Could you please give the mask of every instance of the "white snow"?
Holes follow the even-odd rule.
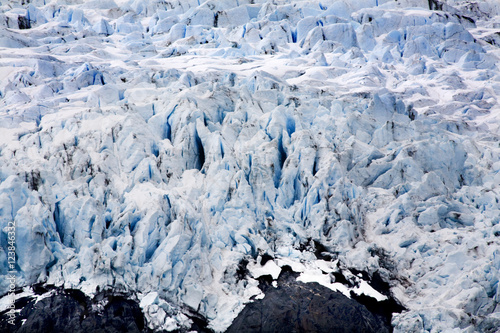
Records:
[[[254,278],[258,278],[264,275],[271,275],[274,280],[276,280],[279,276],[281,272],[281,268],[273,261],[269,261],[263,266],[259,265],[261,264],[256,264],[250,265],[249,269],[251,273]]]
[[[310,261],[306,264],[306,268],[300,275],[297,280],[305,283],[316,282],[334,291],[340,292],[350,299],[351,297],[351,291],[358,295],[362,295],[363,294],[374,298],[378,301],[382,301],[387,299],[387,297],[374,289],[368,282],[357,276],[347,271],[340,270],[337,266],[337,262],[327,262],[323,260],[318,260],[314,261]],[[351,288],[339,282],[335,282],[335,277],[328,273],[332,273],[334,272],[342,272],[343,275],[348,277],[356,285],[352,288]]]

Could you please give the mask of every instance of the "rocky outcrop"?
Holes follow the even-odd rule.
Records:
[[[78,290],[66,289],[68,290],[54,289],[49,296],[37,301],[37,297],[26,297],[19,299],[16,303],[16,308],[22,309],[15,320],[16,325],[10,325],[5,319],[6,313],[0,314],[0,332],[28,333],[45,332],[62,332],[81,333],[100,332],[114,333],[125,332],[132,333],[149,332],[145,327],[145,319],[138,304],[124,296],[114,295],[108,292],[98,294],[95,298],[91,299]]]
[[[297,282],[295,278],[296,274],[289,270],[281,274],[277,288],[271,287],[261,280],[261,288],[265,289],[266,297],[248,304],[233,322],[225,333],[248,332],[332,332],[344,333],[367,332],[392,332],[392,328],[386,316],[382,314],[385,309],[379,309],[372,312],[363,304],[338,292],[333,291],[317,283],[305,283]]]

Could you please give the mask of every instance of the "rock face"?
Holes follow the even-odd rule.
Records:
[[[363,332],[393,332],[391,322],[393,313],[399,313],[405,310],[391,295],[389,285],[381,279],[377,273],[370,277],[367,273],[353,269],[339,270],[331,274],[335,281],[351,291],[350,297],[346,297],[346,293],[332,290],[316,282],[304,283],[300,281],[300,273],[294,272],[290,266],[284,265],[278,278],[274,280],[271,275],[258,276],[259,288],[265,295],[262,299],[255,299],[245,307],[225,333],[248,332],[340,332],[352,333]],[[16,291],[16,309],[20,309],[16,317],[16,325],[8,324],[7,311],[0,312],[0,332],[19,333],[58,332],[84,333],[95,332],[117,333],[124,332],[140,333],[165,332],[147,327],[146,319],[139,303],[126,294],[117,294],[111,290],[99,292],[91,299],[79,290],[58,288],[51,286],[37,284],[28,289]],[[215,332],[209,327],[207,319],[196,312],[188,311],[190,326],[172,330],[176,332]],[[364,294],[356,294],[352,288],[360,285],[358,281],[367,281],[386,299],[379,301]],[[239,265],[236,277],[241,281],[249,282],[251,272],[247,269],[248,261],[243,260]],[[274,261],[272,257],[265,255],[260,261],[260,265],[266,267],[266,263]],[[360,277],[355,281],[352,274]]]
[[[271,292],[262,300],[257,301],[248,305],[229,328],[227,333],[246,332],[339,332],[390,332],[390,328],[385,326],[380,319],[374,316],[362,305],[337,292],[332,292],[316,283],[308,284],[298,283],[279,287]]]
[[[75,333],[84,332],[89,333],[93,332],[100,333],[118,333],[125,332],[132,333],[149,332],[145,327],[145,319],[138,304],[121,296],[114,296],[110,294],[102,293],[91,300],[78,290],[56,290],[54,294],[37,302],[35,298],[26,297],[19,300],[15,306],[22,308],[15,326],[8,324],[4,318],[5,314],[0,315],[0,332],[28,333],[45,332],[68,332]]]
[[[279,277],[278,287],[267,286],[265,298],[249,303],[233,322],[225,333],[250,332],[274,332],[278,333],[301,332],[333,332],[337,333],[386,332],[392,332],[392,328],[383,315],[371,312],[362,304],[345,296],[341,293],[333,291],[316,283],[305,283],[297,282],[292,273],[286,273]]]

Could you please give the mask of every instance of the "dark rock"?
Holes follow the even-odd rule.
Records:
[[[328,261],[332,260],[333,258],[329,250],[324,246],[320,243],[316,241],[313,241],[315,250],[315,255],[318,259]]]
[[[259,282],[259,288],[264,292],[266,292],[268,288],[272,286],[273,278],[271,275],[262,275],[257,279]]]
[[[367,307],[352,299],[348,298],[342,294],[331,290],[316,283],[302,283],[296,281],[296,274],[286,271],[280,276],[277,288],[266,288],[266,294],[264,298],[248,304],[233,322],[226,332],[230,333],[235,332],[284,332],[288,333],[295,332],[347,332],[351,333],[362,332],[391,332],[392,328],[382,316],[370,312]]]
[[[31,23],[28,17],[22,16],[18,16],[18,25],[19,29],[30,29],[31,27]]]
[[[439,10],[439,11],[443,10],[443,3],[439,2],[441,1],[433,0],[428,0],[429,9],[432,10]]]
[[[7,312],[0,313],[0,332],[33,333],[55,332],[86,333],[94,332],[99,333],[140,332],[149,332],[145,325],[145,319],[138,304],[132,300],[120,295],[114,295],[109,292],[104,292],[92,300],[78,290],[63,290],[59,289],[51,296],[43,299],[35,304],[35,299],[26,297],[19,299],[16,303],[16,309],[23,309],[16,315],[15,326],[7,322]],[[53,288],[37,286],[37,290],[49,290]],[[25,320],[24,325],[21,320]]]
[[[260,266],[264,266],[268,261],[275,259],[272,256],[266,253],[262,255],[260,264],[262,265]]]
[[[245,279],[249,274],[250,273],[247,267],[248,263],[249,263],[247,259],[243,258],[239,263],[236,272],[236,277],[238,281]]]
[[[391,322],[392,317],[392,313],[399,313],[406,309],[392,298],[378,302],[375,298],[363,294],[357,295],[351,291],[351,298],[356,301],[365,306],[367,310],[382,320],[389,327]],[[392,331],[392,328],[389,330]]]
[[[500,32],[497,32],[490,34],[483,37],[481,39],[490,44],[494,46],[500,47]]]
[[[349,287],[354,287],[353,283],[352,283],[348,280],[345,277],[341,272],[333,272],[332,275],[334,276],[335,280],[335,282],[341,283]]]
[[[191,319],[192,323],[189,332],[206,333],[212,333],[215,332],[208,327],[209,323],[208,323],[207,319],[198,314],[187,314],[187,316]]]
[[[328,250],[324,245],[317,241],[312,239],[313,238],[308,238],[306,242],[301,244],[300,245],[298,249],[300,251],[309,251],[314,252],[316,258],[321,260],[330,261],[336,258],[336,256],[338,253]]]

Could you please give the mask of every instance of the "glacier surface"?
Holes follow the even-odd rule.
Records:
[[[100,0],[34,0],[21,4],[10,2],[0,6],[0,272],[7,275],[7,223],[16,222],[18,288],[41,283],[80,289],[90,296],[108,287],[136,295],[152,329],[172,331],[190,326],[187,313],[195,312],[207,319],[214,331],[224,331],[252,297],[263,297],[256,278],[268,274],[277,279],[284,264],[301,273],[299,281],[317,281],[337,291],[344,288],[332,278],[336,268],[313,255],[318,243],[342,266],[382,276],[390,284],[391,292],[408,310],[393,316],[394,332],[493,332],[500,324],[500,76],[498,66],[500,39],[500,5],[497,1],[347,0],[296,1],[268,0]],[[238,278],[238,264],[248,259],[251,275]],[[363,283],[357,291],[381,299],[385,297]],[[0,295],[8,292],[8,280],[0,279]],[[275,259],[259,265],[264,254]]]

